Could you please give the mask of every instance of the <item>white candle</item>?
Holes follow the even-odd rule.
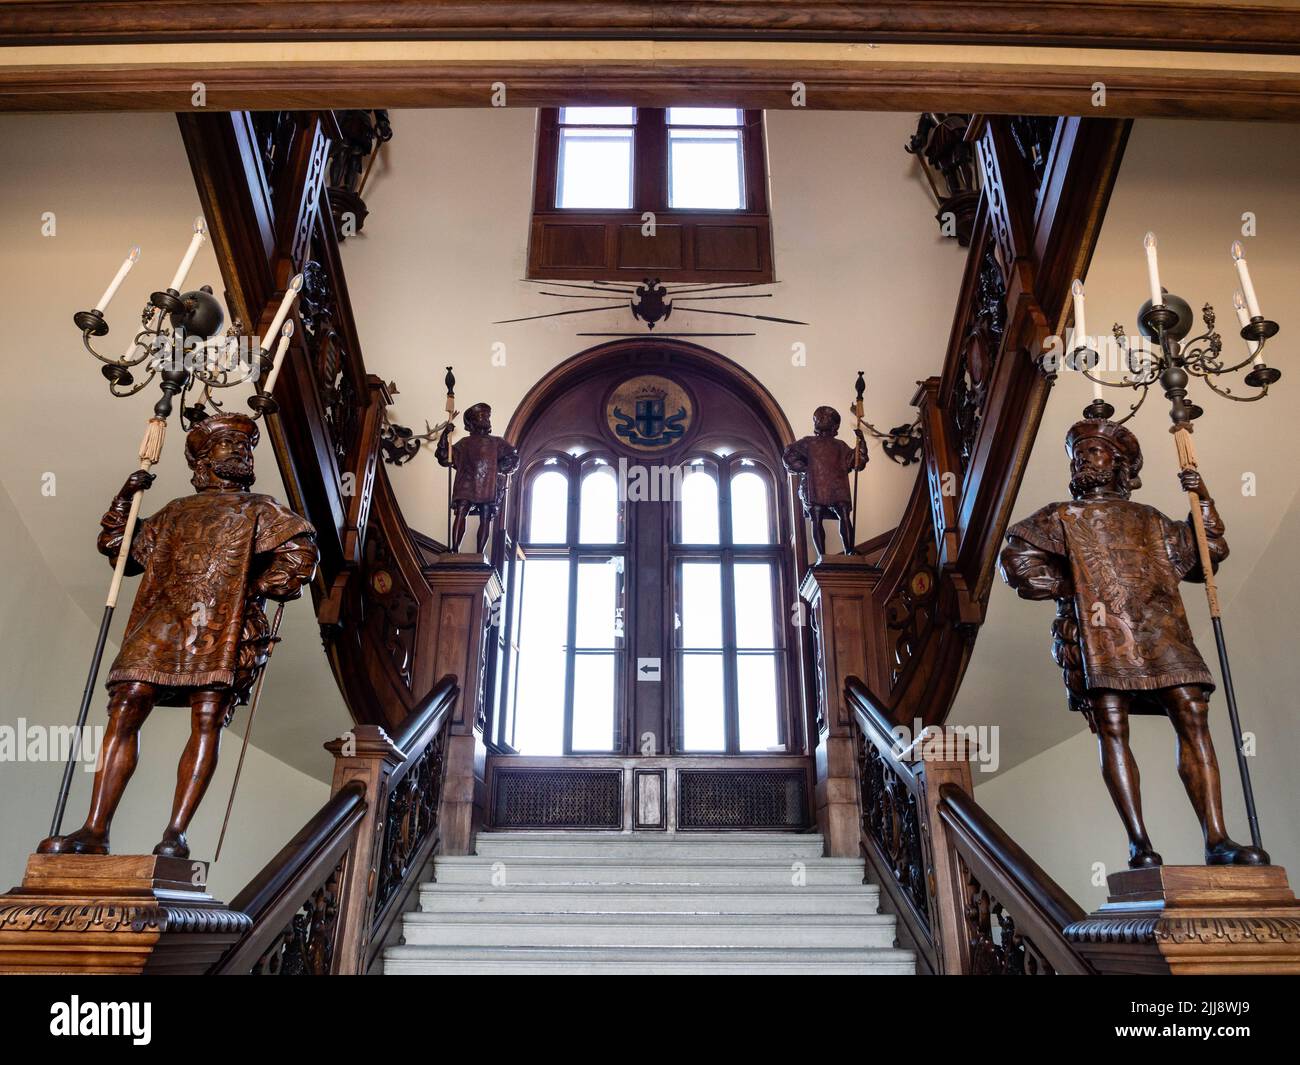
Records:
[[[1075,341],[1075,348],[1089,347],[1085,317],[1085,304],[1084,289],[1082,283],[1079,279],[1074,279],[1071,288],[1073,299]]]
[[[99,301],[95,306],[95,310],[102,312],[106,310],[111,300],[118,290],[124,279],[140,256],[141,250],[139,246],[133,246]]]
[[[277,333],[284,322],[294,301],[297,297],[303,285],[303,274],[298,274],[291,280],[266,336],[273,336]]]
[[[202,217],[197,217],[194,222],[192,239],[180,264],[168,288],[179,293],[182,285],[202,244],[206,238],[206,226]]]
[[[1148,231],[1144,238],[1144,244],[1146,251],[1148,274],[1152,306],[1163,306],[1163,293],[1159,276],[1157,258],[1157,242],[1155,233]]]
[[[1240,240],[1232,242],[1231,253],[1236,265],[1242,291],[1251,317],[1262,317],[1262,313],[1252,284],[1242,244]]]
[[[1241,291],[1234,292],[1233,304],[1239,324],[1243,328],[1250,324],[1250,318],[1245,297]],[[1252,341],[1247,341],[1248,351],[1253,355],[1253,364],[1261,365],[1262,359],[1258,352],[1258,344]]]
[[[281,370],[291,337],[294,331],[294,324],[291,320],[283,324],[279,341],[274,352],[272,369],[265,384],[265,393],[269,396],[272,392]]]

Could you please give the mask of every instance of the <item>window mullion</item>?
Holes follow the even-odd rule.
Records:
[[[635,187],[635,206],[638,211],[665,211],[668,203],[666,110],[662,108],[637,108],[633,163]]]
[[[576,677],[576,657],[577,597],[579,556],[578,543],[579,535],[577,526],[581,485],[580,470],[570,464],[568,468],[568,487],[567,554],[569,561],[568,586],[568,612],[565,651],[564,748],[565,755],[573,755],[573,735],[574,701]]]

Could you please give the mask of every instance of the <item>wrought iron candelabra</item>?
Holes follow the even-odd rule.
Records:
[[[1192,442],[1192,423],[1204,415],[1204,409],[1188,399],[1188,384],[1199,378],[1213,393],[1235,402],[1258,402],[1281,377],[1281,371],[1264,363],[1263,351],[1267,342],[1279,332],[1279,325],[1261,313],[1241,241],[1234,242],[1230,251],[1241,286],[1232,299],[1247,352],[1243,358],[1226,361],[1213,307],[1208,302],[1201,308],[1205,332],[1188,340],[1195,320],[1190,304],[1160,285],[1156,236],[1150,232],[1144,237],[1151,297],[1139,309],[1137,323],[1140,332],[1151,344],[1128,346],[1122,325],[1115,324],[1111,331],[1127,369],[1117,381],[1100,376],[1100,355],[1087,341],[1083,285],[1076,279],[1072,286],[1076,346],[1069,352],[1069,364],[1093,382],[1094,398],[1083,410],[1084,417],[1109,421],[1116,409],[1103,398],[1103,387],[1136,390],[1138,398],[1117,424],[1130,420],[1142,406],[1151,388],[1158,384],[1170,403],[1170,420],[1181,470],[1195,470],[1197,464]],[[1262,850],[1260,830],[1223,628],[1216,584],[1197,493],[1189,491],[1188,496],[1233,735],[1246,810],[1253,844]],[[1226,381],[1248,367],[1241,382],[1252,391],[1241,395]]]

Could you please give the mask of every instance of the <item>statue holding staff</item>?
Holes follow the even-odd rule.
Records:
[[[1192,518],[1178,523],[1152,507],[1131,500],[1143,463],[1140,445],[1130,430],[1110,421],[1090,418],[1076,423],[1067,433],[1066,448],[1071,464],[1071,502],[1051,503],[1010,528],[1001,558],[1002,578],[1023,598],[1056,600],[1053,655],[1063,671],[1070,709],[1083,713],[1098,739],[1103,778],[1129,837],[1131,868],[1161,865],[1143,821],[1139,772],[1129,744],[1129,714],[1168,716],[1176,732],[1178,771],[1202,829],[1206,864],[1268,864],[1268,855],[1259,848],[1234,842],[1226,832],[1218,764],[1209,728],[1209,696],[1216,686],[1194,643],[1179,590],[1180,581],[1205,581]],[[1196,498],[1205,531],[1212,572],[1229,553],[1222,522],[1199,472],[1187,467],[1178,474],[1182,489]]]
[[[813,541],[819,562],[826,554],[826,537],[823,521],[830,519],[837,520],[844,553],[854,554],[853,505],[855,501],[848,475],[864,469],[870,457],[860,426],[855,426],[856,447],[852,447],[837,438],[841,420],[839,413],[831,406],[820,406],[813,412],[814,434],[797,441],[786,448],[782,457],[786,470],[799,476],[799,495],[805,516],[811,523]]]

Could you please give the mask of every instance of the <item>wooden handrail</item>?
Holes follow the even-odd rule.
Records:
[[[981,847],[991,862],[996,864],[1028,904],[1033,906],[1059,930],[1087,915],[1081,906],[1033,860],[970,795],[951,785],[944,785],[940,790],[939,812],[947,824],[965,834],[967,844]]]
[[[1094,971],[1062,934],[1066,926],[1084,917],[1084,910],[973,799],[969,763],[972,752],[945,741],[910,752],[901,748],[884,702],[858,677],[849,677],[844,692],[861,736],[862,841],[864,850],[918,952],[934,973],[998,972],[1087,973]]]
[[[281,936],[292,933],[296,914],[325,884],[340,873],[358,828],[368,809],[363,787],[356,783],[336,792],[232,901],[231,908],[246,913],[253,921],[252,926],[211,971],[220,975],[259,971],[265,957]],[[330,901],[333,912],[317,930],[329,939],[322,946],[321,957],[332,958],[337,940],[334,916],[343,908],[337,896]]]
[[[449,674],[442,677],[421,703],[411,713],[392,737],[393,745],[409,757],[422,749],[427,743],[430,735],[438,730],[442,722],[442,718],[454,705],[459,692],[456,676]]]
[[[957,882],[951,887],[960,893],[964,917],[961,936],[962,972],[980,974],[1095,975],[1093,967],[1062,934],[1065,926],[1086,916],[1082,908],[978,805],[970,794],[949,784],[941,787],[937,814],[947,843],[956,858]]]

